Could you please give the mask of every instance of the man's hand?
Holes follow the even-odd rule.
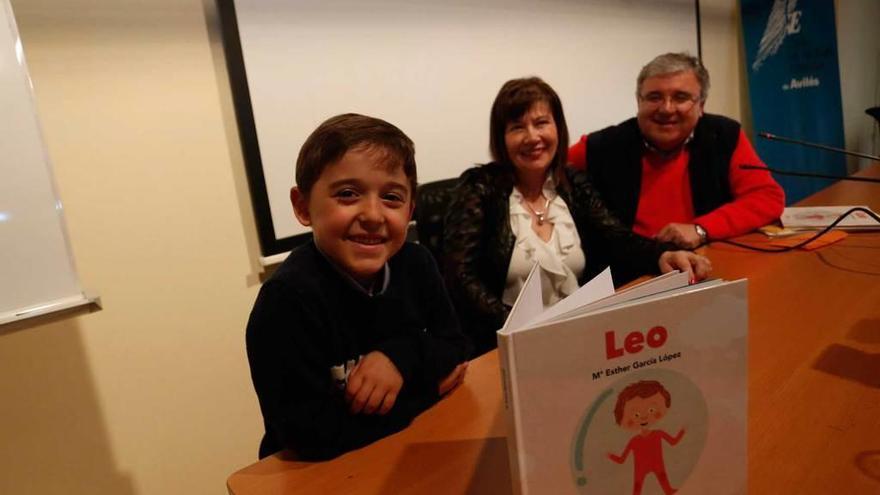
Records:
[[[449,392],[464,381],[464,379],[469,362],[465,361],[457,366],[444,378],[439,382],[438,389],[439,396],[442,396]]]
[[[395,366],[386,355],[378,351],[374,351],[369,353],[361,359],[350,373],[345,391],[346,399],[350,406],[351,413],[378,414],[383,415],[392,409],[403,383],[403,378]]]
[[[662,242],[670,242],[684,249],[693,249],[701,246],[702,240],[696,229],[694,224],[670,223],[664,227],[655,235],[655,239]]]
[[[659,260],[659,267],[662,273],[666,273],[677,269],[678,270],[689,273],[689,280],[693,283],[706,278],[712,270],[711,262],[708,258],[689,251],[666,251],[661,256]]]

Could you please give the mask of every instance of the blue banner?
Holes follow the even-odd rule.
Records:
[[[741,8],[751,107],[755,131],[841,148],[844,148],[844,136],[833,0],[741,0]],[[757,152],[768,166],[792,171],[844,175],[846,171],[845,155],[803,146],[758,138],[755,142]],[[775,176],[786,192],[787,202],[791,204],[828,185],[828,180]]]

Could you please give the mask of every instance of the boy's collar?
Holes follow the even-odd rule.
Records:
[[[369,288],[365,287],[356,280],[350,275],[334,263],[329,257],[324,254],[316,243],[313,243],[317,251],[340,276],[348,283],[357,290],[371,297],[384,294],[390,283],[390,266],[386,260],[381,274],[382,280],[380,284],[377,278]],[[381,287],[378,291],[376,289],[377,285]]]

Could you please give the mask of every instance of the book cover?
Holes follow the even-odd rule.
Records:
[[[627,292],[599,299],[599,310],[583,312],[574,310],[545,322],[533,314],[531,326],[515,328],[507,326],[498,335],[509,431],[508,438],[513,482],[516,493],[533,494],[738,494],[747,492],[747,281],[715,282],[669,289],[668,283],[656,283],[659,294],[641,286],[644,297],[614,302]]]

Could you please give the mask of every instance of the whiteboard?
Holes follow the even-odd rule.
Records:
[[[583,134],[635,116],[635,79],[643,64],[666,51],[697,51],[696,15],[693,1],[643,0],[551,0],[538,2],[521,0],[396,0],[372,1],[308,0],[234,0],[234,5],[221,1],[227,55],[251,185],[264,256],[287,250],[284,240],[308,230],[295,220],[288,200],[298,150],[309,134],[324,120],[339,113],[355,112],[383,118],[400,127],[415,143],[420,183],[458,176],[464,169],[489,160],[488,133],[490,106],[501,85],[510,78],[538,75],[556,89],[563,102],[572,142]]]
[[[93,303],[98,300],[85,294],[80,286],[66,234],[62,205],[55,190],[51,168],[43,141],[34,103],[32,88],[12,10],[8,0],[0,0],[0,158],[0,274],[0,325]]]

